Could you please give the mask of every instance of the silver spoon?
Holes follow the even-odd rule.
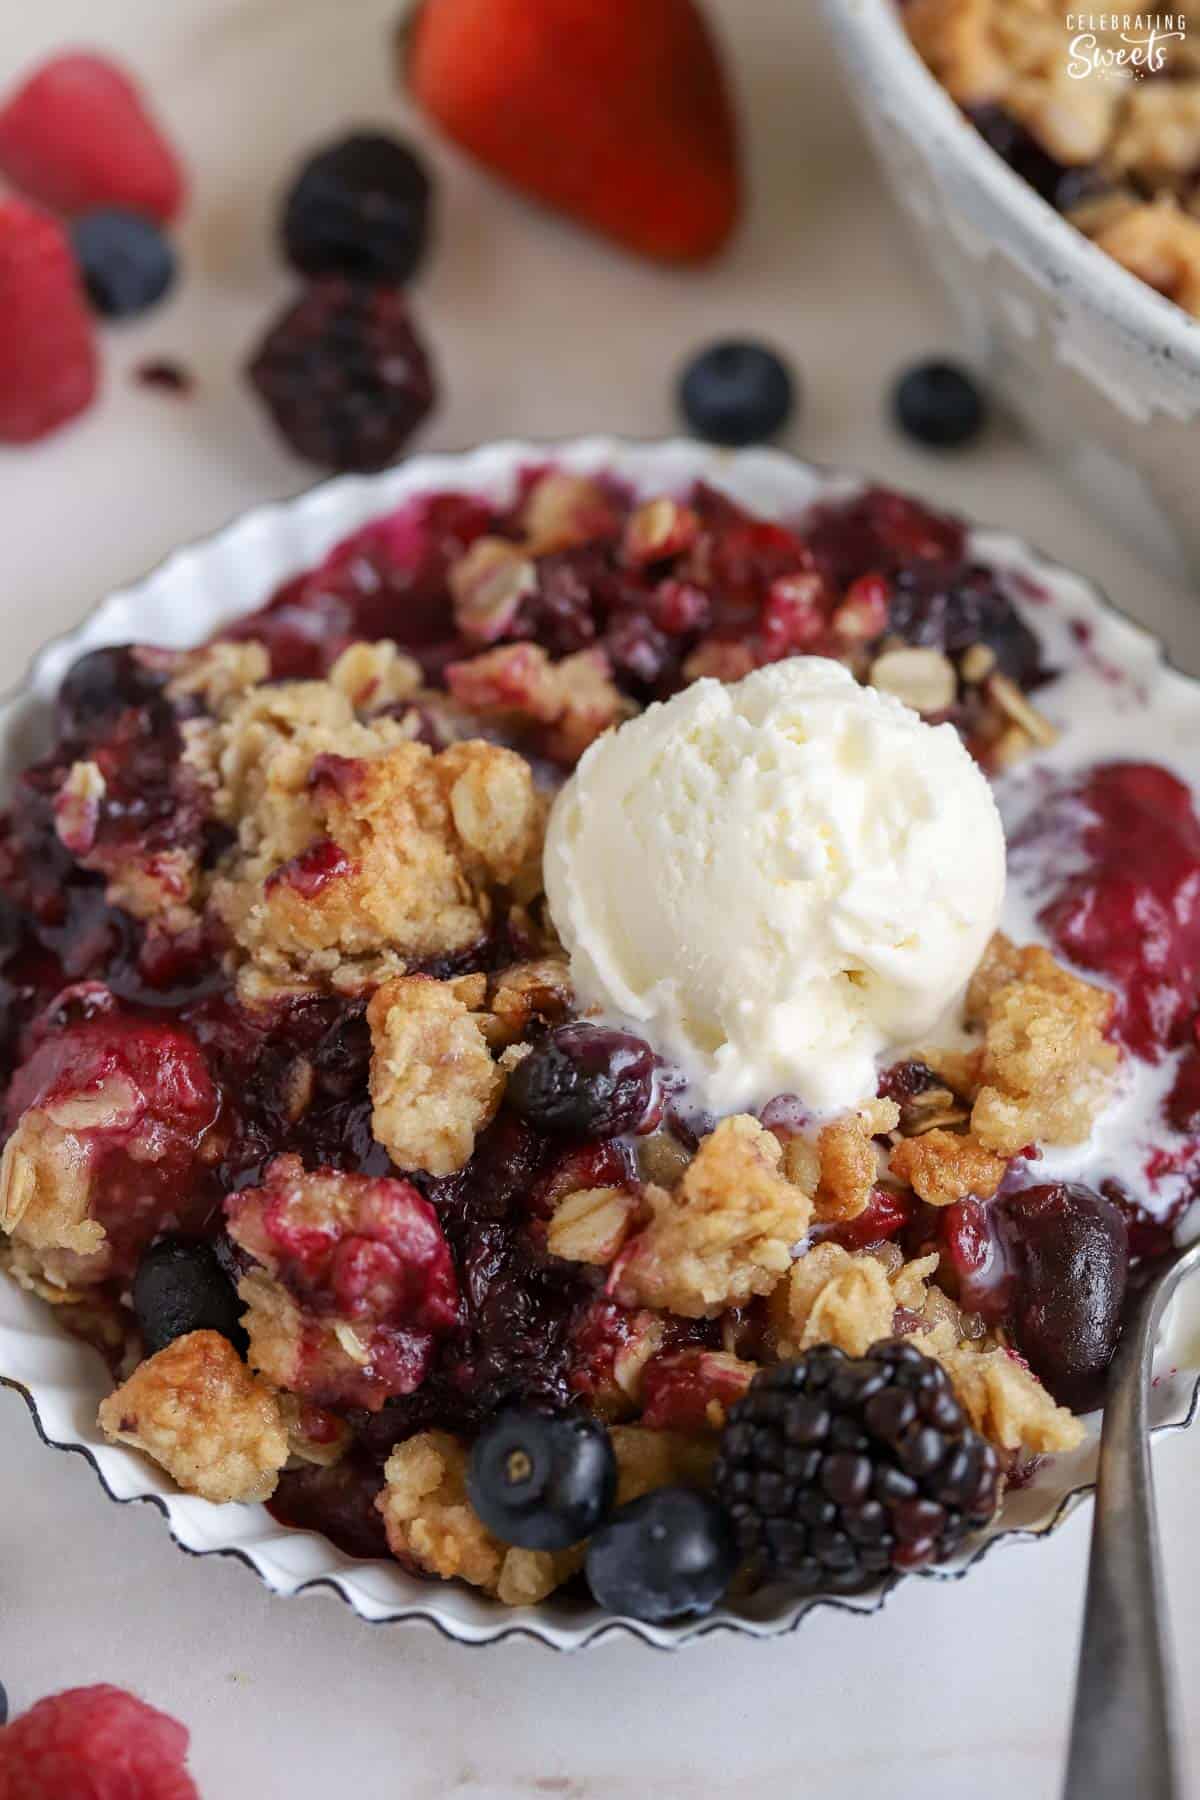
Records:
[[[1102,1427],[1088,1580],[1064,1800],[1186,1800],[1175,1692],[1168,1648],[1147,1417],[1148,1392],[1156,1342],[1164,1310],[1182,1282],[1200,1267],[1199,1240],[1170,1260],[1140,1294],[1128,1320],[1111,1367]]]

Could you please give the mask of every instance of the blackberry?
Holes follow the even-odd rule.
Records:
[[[304,275],[315,276],[331,273],[408,281],[421,263],[427,245],[431,184],[423,163],[409,147],[381,132],[357,132],[320,151],[304,165],[286,197],[280,229],[287,260]]]
[[[299,456],[331,469],[366,472],[380,469],[394,461],[435,402],[435,383],[429,360],[411,321],[402,289],[396,283],[355,281],[338,275],[320,278],[272,325],[249,365],[249,376],[285,439]]]
[[[851,1358],[832,1346],[819,1346],[798,1359],[762,1371],[729,1415],[715,1471],[716,1492],[734,1521],[740,1551],[756,1578],[781,1577],[802,1591],[851,1591],[868,1584],[889,1569],[910,1570],[948,1556],[970,1532],[986,1524],[998,1503],[1000,1468],[995,1449],[969,1427],[945,1371],[906,1340],[876,1343],[863,1358]]]

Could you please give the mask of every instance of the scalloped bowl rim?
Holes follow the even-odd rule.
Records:
[[[176,550],[140,580],[108,595],[74,628],[51,641],[35,656],[25,679],[0,700],[0,745],[6,782],[31,752],[46,705],[70,662],[84,650],[129,639],[131,618],[156,604],[169,608],[172,628],[149,635],[184,646],[263,601],[279,581],[307,566],[347,533],[413,495],[442,488],[510,490],[521,468],[548,461],[585,471],[611,469],[647,492],[706,478],[765,510],[797,511],[817,495],[854,493],[868,478],[766,449],[723,453],[681,438],[650,442],[595,437],[557,442],[505,441],[459,454],[424,455],[377,476],[338,477],[288,499],[255,507],[207,537]],[[7,1281],[0,1284],[0,1384],[22,1394],[43,1443],[87,1458],[109,1498],[121,1504],[145,1500],[160,1509],[174,1542],[190,1554],[236,1557],[280,1595],[333,1591],[369,1623],[426,1622],[454,1641],[477,1646],[517,1636],[565,1651],[623,1633],[657,1649],[673,1649],[723,1631],[761,1638],[788,1634],[823,1607],[868,1617],[881,1608],[899,1580],[893,1576],[862,1596],[756,1597],[753,1615],[722,1610],[701,1621],[665,1627],[550,1602],[514,1611],[454,1584],[424,1582],[394,1565],[349,1559],[318,1533],[279,1527],[262,1506],[217,1506],[180,1492],[138,1452],[103,1440],[94,1422],[95,1400],[104,1390],[99,1357],[54,1327],[53,1310]],[[1184,683],[1200,708],[1200,684],[1173,668],[1156,639],[1121,613],[1094,584],[1053,562],[1010,533],[972,528],[980,551],[1074,586],[1127,654],[1137,656],[1159,681]],[[1025,1522],[997,1528],[948,1566],[919,1572],[923,1580],[958,1580],[999,1543],[1033,1541],[1060,1527],[1093,1488],[1090,1470]],[[1155,1430],[1184,1430],[1200,1411],[1200,1369],[1172,1369],[1157,1391]],[[237,599],[210,608],[196,629],[186,607],[203,576]],[[236,578],[256,553],[261,564],[258,582]]]

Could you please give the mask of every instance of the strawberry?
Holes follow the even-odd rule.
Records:
[[[407,34],[407,76],[415,97],[455,141],[508,182],[645,255],[666,261],[699,262],[719,252],[736,222],[740,200],[736,127],[716,48],[693,0],[423,0]]]
[[[177,157],[146,110],[140,91],[124,72],[105,58],[82,51],[57,56],[38,68],[0,109],[0,172],[31,197],[57,211],[73,215],[101,206],[124,208],[166,222],[178,214],[184,198],[184,177]]]
[[[0,442],[25,442],[38,438],[89,406],[97,387],[97,363],[92,324],[66,233],[58,222],[36,208],[16,199],[0,200]]]

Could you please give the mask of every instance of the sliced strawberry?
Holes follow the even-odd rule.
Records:
[[[180,211],[185,193],[185,179],[176,154],[148,112],[139,89],[121,69],[103,57],[82,51],[57,56],[36,69],[0,111],[0,171],[32,198],[71,216],[100,206],[123,207],[166,223]]]
[[[68,239],[60,225],[40,210],[15,199],[0,199],[0,442],[21,443],[36,440],[87,408],[96,393],[98,366],[91,318],[82,292]]]

